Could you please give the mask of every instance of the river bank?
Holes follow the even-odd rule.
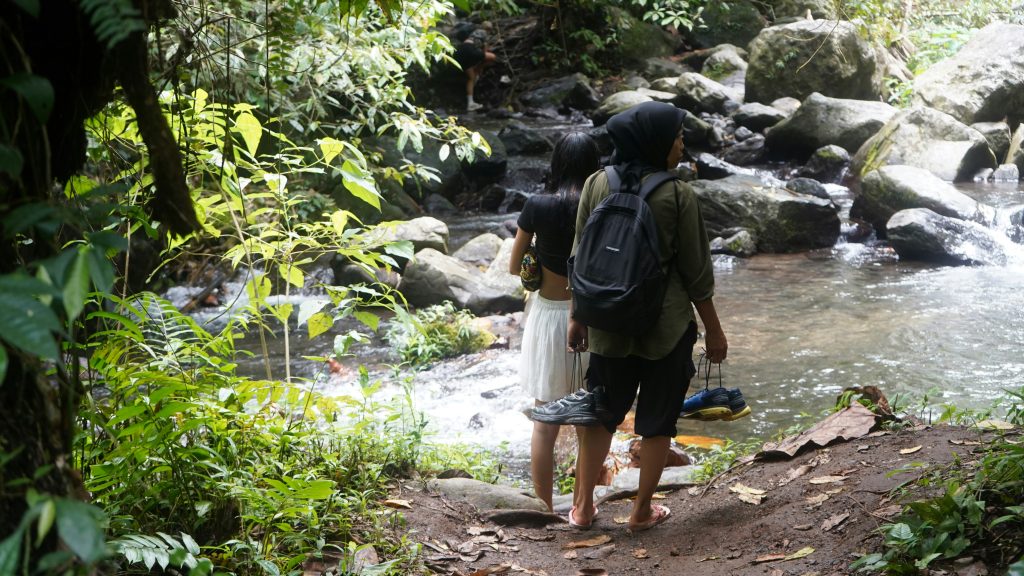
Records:
[[[854,573],[848,565],[859,556],[880,549],[879,525],[897,520],[904,503],[941,494],[943,483],[917,483],[941,471],[952,476],[972,474],[994,435],[976,428],[922,425],[882,432],[798,454],[795,458],[746,462],[706,485],[666,492],[659,503],[669,507],[673,514],[663,525],[639,534],[627,534],[624,523],[630,504],[628,500],[604,502],[594,528],[588,532],[573,531],[564,521],[537,527],[508,527],[489,522],[485,513],[464,502],[449,499],[428,490],[422,482],[408,481],[396,485],[392,496],[409,504],[399,512],[403,520],[402,534],[423,545],[422,556],[435,573],[454,575],[520,574],[547,575],[762,575],[840,575]],[[1011,559],[966,557],[951,563],[936,562],[928,574],[966,575],[997,574]],[[1019,441],[1019,433],[1013,430],[1006,437]]]

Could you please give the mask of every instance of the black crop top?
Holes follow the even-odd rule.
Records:
[[[560,196],[552,194],[542,194],[529,197],[516,223],[524,232],[536,234],[535,242],[537,255],[541,265],[555,273],[563,276],[567,276],[567,261],[571,251],[574,238],[575,210],[570,210]]]

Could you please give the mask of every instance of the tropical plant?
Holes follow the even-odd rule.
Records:
[[[474,322],[476,318],[467,310],[457,309],[450,301],[445,303],[425,308],[410,314],[399,309],[384,337],[397,351],[402,361],[418,365],[428,364],[440,359],[482,350],[494,342],[494,336]]]

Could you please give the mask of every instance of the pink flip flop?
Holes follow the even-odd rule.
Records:
[[[578,530],[588,530],[592,527],[594,518],[596,518],[599,510],[595,507],[594,515],[589,523],[586,524],[578,523],[574,520],[574,516],[577,508],[574,504],[570,510],[567,519],[570,526]]]
[[[669,518],[671,514],[670,510],[667,506],[659,505],[652,505],[651,510],[651,518],[647,521],[634,526],[630,526],[627,530],[632,533],[642,532],[651,528],[663,522]]]

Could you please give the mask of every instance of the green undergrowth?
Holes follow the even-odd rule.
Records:
[[[476,319],[470,311],[456,308],[450,301],[445,303],[424,308],[410,314],[402,309],[396,309],[396,316],[385,336],[390,345],[396,350],[403,362],[407,362],[415,366],[422,366],[442,359],[480,351],[491,345],[495,339],[494,335],[477,323]]]
[[[401,515],[383,505],[395,481],[456,467],[493,481],[496,467],[481,454],[458,447],[436,448],[423,433],[427,422],[412,409],[411,379],[373,380],[361,369],[357,394],[329,398],[316,390],[317,380],[291,383],[244,378],[235,374],[233,341],[237,327],[230,325],[218,335],[209,333],[165,301],[147,293],[119,303],[119,311],[101,313],[106,328],[93,338],[85,386],[87,394],[74,458],[95,503],[107,513],[108,547],[125,573],[145,573],[155,566],[175,568],[194,576],[206,574],[299,574],[306,562],[335,558],[344,574],[360,547],[372,545],[381,558],[376,574],[407,574],[419,569],[419,548],[403,536]],[[401,390],[387,398],[384,389]]]
[[[977,451],[958,456],[951,465],[919,473],[915,486],[939,494],[905,504],[901,517],[878,528],[883,541],[880,551],[864,555],[849,566],[856,571],[901,575],[916,574],[951,563],[955,559],[967,557],[981,558],[990,569],[1008,566],[1008,573],[1015,576],[1024,575],[1024,490],[1024,449],[1018,431],[1006,432],[999,429],[1003,422],[1019,427],[1024,424],[1024,389],[1010,390],[989,409],[978,411],[947,405],[941,408],[935,422],[992,429],[993,437],[980,444]],[[935,413],[926,400],[920,404],[920,412],[932,417]],[[896,491],[903,493],[909,488],[901,485]]]

